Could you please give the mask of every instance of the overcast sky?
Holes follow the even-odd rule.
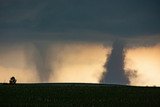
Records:
[[[0,41],[3,42],[11,41],[42,40],[87,40],[94,41],[101,40],[118,37],[119,38],[124,37],[128,37],[132,38],[142,36],[156,36],[160,34],[160,0],[0,0]]]

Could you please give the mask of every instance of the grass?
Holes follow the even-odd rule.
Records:
[[[109,106],[107,107],[124,106],[128,107],[131,106],[151,106],[155,107],[160,105],[160,88],[158,87],[143,87],[127,86],[115,85],[93,84],[76,84],[70,83],[62,84],[50,84],[46,83],[48,84],[18,84],[14,85],[4,84],[0,84],[0,107],[4,106],[13,107],[11,106],[32,107],[50,107],[48,106],[55,107],[98,107]]]

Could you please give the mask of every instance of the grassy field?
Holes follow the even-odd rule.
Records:
[[[14,85],[4,84],[0,84],[0,107],[6,107],[6,106],[10,107],[14,106],[15,107],[19,106],[24,107],[49,107],[47,106],[56,107],[101,107],[106,106],[104,107],[127,106],[125,107],[134,106],[132,107],[141,106],[146,106],[146,107],[150,106],[155,107],[159,106],[160,107],[160,88],[156,87],[138,87],[128,86],[114,85],[92,84],[73,84],[69,83],[71,84],[18,84]]]

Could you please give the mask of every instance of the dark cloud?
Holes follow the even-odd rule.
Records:
[[[130,1],[126,0],[93,0],[66,0],[33,0],[35,1],[27,0],[28,1],[20,0],[0,0],[0,40],[6,40],[11,39],[11,40],[15,39],[24,40],[34,40],[32,39],[39,40],[37,39],[43,40],[44,38],[50,40],[50,39],[55,40],[53,39],[67,40],[65,39],[72,40],[83,40],[88,39],[86,40],[98,39],[103,40],[105,34],[106,36],[110,35],[114,37],[132,37],[142,35],[154,35],[160,33],[160,13],[159,0],[134,0]],[[92,33],[93,35],[95,31],[98,34],[92,38]],[[53,35],[56,33],[60,33],[62,35]]]

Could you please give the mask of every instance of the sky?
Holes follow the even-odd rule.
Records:
[[[0,0],[0,77],[0,82],[7,82],[11,76],[15,76],[19,82],[71,82],[94,83],[117,84],[140,85],[160,85],[160,81],[158,79],[160,76],[160,61],[159,63],[160,55],[160,11],[160,0]]]

